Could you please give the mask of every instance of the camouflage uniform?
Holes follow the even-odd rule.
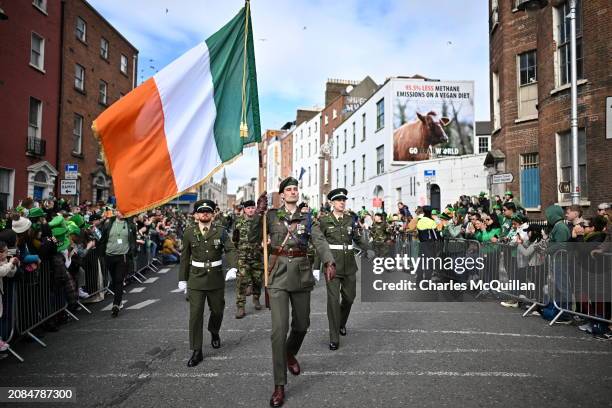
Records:
[[[386,257],[389,252],[389,244],[386,242],[391,239],[391,235],[389,226],[383,221],[381,222],[374,222],[370,229],[370,235],[374,252],[376,257]]]
[[[263,268],[263,259],[261,243],[261,234],[258,235],[251,232],[254,219],[246,216],[239,216],[236,221],[234,236],[236,246],[238,250],[238,270],[236,282],[236,304],[238,308],[244,308],[246,303],[246,295],[248,286],[252,284],[252,293],[255,299],[259,299],[261,292]]]

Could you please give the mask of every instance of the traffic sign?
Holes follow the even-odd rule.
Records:
[[[427,177],[435,177],[436,175],[436,170],[424,170],[424,176]]]
[[[77,180],[78,178],[78,164],[66,164],[64,168],[65,170],[65,179],[70,180]]]
[[[492,175],[492,179],[491,183],[493,184],[497,184],[510,183],[513,181],[513,177],[512,173],[501,173],[503,174],[498,174]]]
[[[60,183],[60,194],[63,195],[77,195],[77,181],[75,180],[61,180]]]
[[[569,181],[563,181],[558,184],[558,189],[560,193],[565,194],[569,194],[571,191],[571,186]]]

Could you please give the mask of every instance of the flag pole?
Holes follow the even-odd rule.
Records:
[[[248,138],[248,127],[246,117],[246,90],[247,68],[247,50],[249,25],[250,7],[250,0],[245,0],[245,28],[243,58],[243,72],[242,95],[242,107],[240,129],[240,136],[243,138]]]

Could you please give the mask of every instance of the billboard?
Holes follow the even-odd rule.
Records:
[[[474,152],[475,125],[474,102],[474,81],[427,81],[411,79],[399,79],[394,81],[392,106],[393,110],[393,162],[418,161],[441,157],[466,155]]]

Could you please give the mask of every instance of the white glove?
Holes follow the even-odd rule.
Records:
[[[236,268],[232,268],[228,270],[225,279],[225,281],[234,280],[236,279],[237,270]]]
[[[187,286],[187,282],[185,281],[179,281],[178,284],[178,289],[181,290],[185,291],[186,294]]]
[[[320,270],[313,270],[313,275],[317,282],[318,281],[320,280]]]

